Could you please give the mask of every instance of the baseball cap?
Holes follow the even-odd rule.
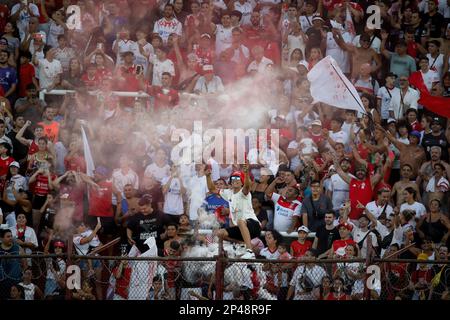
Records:
[[[202,69],[204,74],[213,73],[214,73],[214,69],[212,65],[204,65]]]
[[[320,14],[314,14],[312,18],[312,21],[319,20],[323,22],[324,22],[324,20],[321,16]]]
[[[300,226],[297,230],[298,232],[302,231],[306,233],[309,233],[310,232],[307,226]]]
[[[344,222],[346,223],[341,223],[338,225],[338,229],[342,228],[343,227],[350,231],[352,231],[353,227],[351,224]]]
[[[297,67],[299,66],[303,66],[307,69],[309,68],[309,64],[308,63],[306,60],[302,60],[298,63]]]
[[[433,117],[435,118],[432,118],[431,124],[438,123],[440,126],[441,123],[439,118],[437,117]]]
[[[211,39],[211,36],[207,33],[203,33],[201,36],[201,38],[206,38]]]
[[[314,120],[313,122],[312,120],[311,126],[317,125],[318,126],[322,126],[322,122],[319,120]]]
[[[390,118],[387,120],[387,124],[394,123],[398,122],[395,120],[397,119],[391,118]]]
[[[54,245],[55,249],[57,247],[62,248],[66,247],[65,246],[64,242],[63,242],[59,240],[57,241],[55,241],[53,245]]]
[[[135,54],[131,51],[124,51],[126,52],[122,52],[121,55],[123,57],[127,56],[128,55],[133,55]]]
[[[10,163],[9,167],[14,167],[12,166],[19,168],[20,170],[20,164],[16,161],[14,161]]]
[[[414,136],[419,139],[420,139],[421,135],[420,132],[419,132],[415,130],[411,131],[409,134],[410,136]]]

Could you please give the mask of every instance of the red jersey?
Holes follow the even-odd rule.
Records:
[[[75,211],[72,217],[73,222],[74,221],[79,221],[79,222],[83,221],[83,214],[84,210],[83,206],[84,186],[74,186],[66,184],[61,184],[60,191],[60,195],[68,194],[70,200],[74,202],[75,204]]]
[[[413,123],[410,123],[411,126],[413,131],[419,131],[419,132],[424,130],[424,129],[421,125],[416,119]]]
[[[163,108],[172,108],[178,105],[179,103],[179,94],[177,90],[171,88],[169,89],[165,89],[160,86],[148,86],[147,93],[152,96],[155,97],[155,110],[159,110]]]
[[[38,174],[36,178],[36,181],[34,187],[34,194],[38,196],[46,196],[49,192],[49,180],[46,174]],[[53,181],[56,177],[56,175],[52,174],[51,173],[51,178]]]
[[[258,45],[263,47],[264,49],[266,46],[266,42],[267,41],[263,40],[262,33],[263,35],[264,31],[261,27],[256,28],[252,26],[247,26],[249,27],[243,27],[244,33],[244,45],[251,51],[253,47],[257,46]]]
[[[417,57],[417,53],[418,47],[416,43],[414,42],[408,42],[407,45],[407,54],[411,56],[412,58],[416,58]]]
[[[115,293],[127,301],[128,297],[130,280],[131,278],[132,268],[128,266],[124,266],[122,270],[122,274],[120,278],[116,278],[115,287]],[[114,275],[117,273],[118,267],[116,267],[111,271]]]
[[[64,160],[64,164],[66,169],[66,171],[79,171],[85,173],[86,173],[86,163],[84,157],[80,155],[70,156],[66,156]]]
[[[274,64],[279,65],[281,64],[281,51],[278,43],[276,42],[269,42],[265,48],[264,56],[268,58],[274,62]]]
[[[214,53],[212,49],[211,48],[205,49],[202,48],[198,46],[192,51],[197,55],[198,59],[198,63],[201,65],[212,65],[213,63]]]
[[[356,243],[353,239],[349,239],[345,240],[339,239],[341,240],[335,240],[332,245],[333,249],[333,252],[335,252],[340,248],[345,248],[347,245],[352,244],[356,245]]]
[[[0,157],[0,177],[6,176],[8,174],[10,162],[11,164],[14,160],[12,157],[8,156],[8,157],[4,159]]]
[[[100,80],[100,81],[102,84],[104,80],[112,77],[112,73],[109,69],[105,68],[97,68],[96,71],[95,75],[96,79]]]
[[[306,239],[304,244],[302,244],[298,241],[294,241],[292,242],[290,247],[291,247],[293,257],[295,258],[299,258],[303,256],[312,246],[312,242]]]
[[[323,137],[321,132],[319,135],[316,135],[311,132],[310,132],[309,136],[318,147],[323,141],[325,141],[324,137]]]
[[[20,79],[19,86],[19,97],[25,97],[26,95],[26,88],[28,85],[33,83],[33,81],[32,81],[35,76],[35,70],[34,66],[30,63],[25,63],[27,64],[21,64],[19,70],[19,75]]]
[[[99,187],[99,189],[92,187],[90,188],[89,193],[90,200],[89,213],[90,216],[103,217],[113,217],[112,196],[112,181],[106,181],[102,181],[97,183]]]
[[[99,87],[103,80],[97,72],[96,72],[93,77],[91,77],[87,74],[89,73],[84,73],[81,78],[81,79],[86,87],[89,89],[96,89]]]
[[[371,184],[370,177],[367,177],[365,180],[361,181],[357,179],[353,178],[350,183],[349,188],[349,196],[351,204],[351,210],[349,214],[349,219],[356,220],[362,215],[364,209],[357,209],[358,201],[365,205],[371,201],[373,197],[373,190]]]
[[[28,151],[28,155],[32,155],[38,152],[39,150],[39,148],[36,142],[33,140],[30,145]]]
[[[42,126],[44,130],[44,134],[51,142],[55,143],[58,141],[59,133],[59,129],[60,125],[59,122],[55,121],[53,121],[49,124],[47,124],[43,122],[39,122],[38,125]]]

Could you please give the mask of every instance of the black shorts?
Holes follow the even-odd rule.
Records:
[[[99,234],[107,235],[111,235],[115,236],[118,235],[118,228],[114,220],[114,217],[100,217],[100,219],[102,227],[99,232]],[[90,216],[89,214],[88,219],[88,223],[91,228],[94,228],[97,223],[97,217],[95,216]]]
[[[33,199],[32,205],[32,209],[39,210],[42,208],[45,203],[47,199],[47,196],[45,196],[35,195]]]
[[[252,219],[248,219],[246,220],[247,224],[247,227],[249,231],[250,235],[250,238],[253,239],[260,236],[261,232],[261,227],[259,222]],[[233,226],[235,227],[230,227],[225,229],[227,232],[229,237],[233,239],[243,241],[242,235],[238,226]]]

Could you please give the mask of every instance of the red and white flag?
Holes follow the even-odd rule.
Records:
[[[95,167],[90,148],[86,133],[83,126],[81,126],[82,139],[83,143],[84,157],[86,164],[86,172],[88,176],[93,177],[94,173]]]
[[[353,39],[356,35],[356,31],[355,28],[351,14],[350,8],[348,6],[346,9],[345,29],[348,33],[349,32]]]

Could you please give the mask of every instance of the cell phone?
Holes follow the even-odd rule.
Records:
[[[103,50],[103,43],[97,43],[96,48],[97,46],[97,49]]]
[[[136,68],[136,74],[139,75],[143,73],[143,66],[141,65],[137,65]]]

